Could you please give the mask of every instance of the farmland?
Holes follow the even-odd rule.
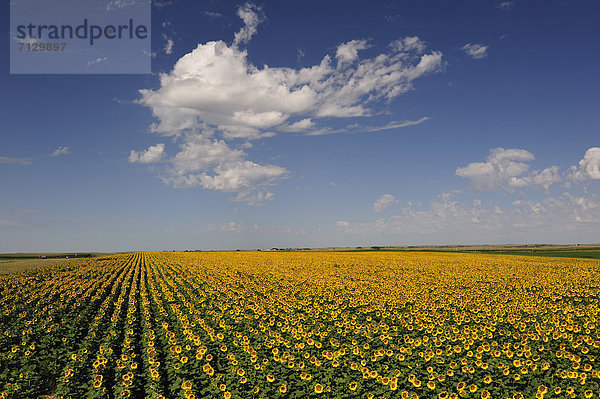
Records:
[[[599,260],[434,252],[213,252],[197,253],[155,252],[113,255],[72,261],[0,276],[0,398],[36,398],[43,394],[61,398],[341,398],[579,398],[600,397],[600,317],[599,313],[600,269]]]

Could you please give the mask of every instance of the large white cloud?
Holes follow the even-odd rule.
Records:
[[[265,187],[290,174],[283,166],[261,164],[247,159],[247,154],[241,149],[252,147],[247,141],[270,137],[279,132],[303,132],[308,135],[317,132],[333,132],[331,128],[317,125],[325,118],[369,116],[377,102],[392,99],[412,89],[415,80],[442,67],[442,53],[435,51],[426,51],[425,43],[417,37],[405,37],[394,42],[383,51],[369,57],[361,57],[363,50],[373,50],[366,40],[353,40],[340,44],[335,51],[336,66],[331,55],[325,55],[320,62],[312,66],[298,69],[284,67],[254,66],[243,46],[256,34],[258,26],[265,18],[260,8],[248,3],[238,8],[238,15],[245,24],[235,35],[231,45],[221,40],[202,43],[178,60],[170,72],[161,74],[159,88],[141,90],[139,103],[150,108],[157,121],[150,128],[156,134],[172,137],[181,150],[169,159],[170,166],[164,170],[163,181],[169,184],[186,187],[197,186],[225,192],[238,192],[236,199],[266,200],[273,197],[272,193],[265,194]],[[151,147],[144,153],[132,151],[130,157],[131,162],[151,162],[162,159],[162,153]],[[400,123],[397,128],[412,124]]]
[[[257,129],[275,129],[285,131],[290,118],[352,117],[371,114],[367,104],[383,98],[391,99],[411,89],[413,81],[427,73],[438,70],[441,65],[441,53],[422,54],[424,46],[417,38],[406,38],[412,46],[391,46],[389,52],[380,54],[375,57],[360,59],[356,53],[364,47],[354,41],[342,44],[338,48],[337,58],[345,62],[337,68],[333,68],[330,55],[325,56],[319,64],[298,70],[290,68],[257,68],[248,61],[246,50],[240,50],[221,41],[215,41],[202,44],[179,60],[171,72],[160,76],[160,88],[156,90],[141,90],[141,103],[151,108],[159,123],[153,127],[156,132],[167,135],[174,135],[183,130],[196,128],[203,123],[225,131],[246,129],[248,138],[255,138]]]

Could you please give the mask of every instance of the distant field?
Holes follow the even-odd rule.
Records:
[[[89,258],[104,255],[100,253],[9,253],[5,254],[0,254],[0,275],[18,272],[24,270],[37,268],[64,262],[70,260],[84,258]]]
[[[522,250],[491,250],[487,251],[485,250],[477,251],[477,253],[499,254],[510,255],[533,256],[558,257],[580,258],[589,259],[600,259],[600,248],[594,248],[572,249],[536,249],[530,250],[526,249]]]
[[[600,246],[557,246],[556,248],[549,246],[532,247],[490,246],[459,246],[455,247],[445,246],[443,247],[363,247],[351,249],[345,248],[340,248],[336,250],[351,252],[371,252],[375,251],[396,252],[440,252],[473,253],[507,255],[532,256],[555,257],[561,257],[585,259],[600,259]]]
[[[0,252],[0,260],[21,259],[39,259],[43,256],[46,256],[48,258],[64,258],[68,257],[71,258],[75,257],[80,258],[84,258],[97,256],[102,254],[96,253],[9,253],[1,254]]]
[[[12,273],[24,270],[37,268],[64,262],[71,260],[63,258],[59,259],[41,259],[38,258],[34,259],[14,259],[8,260],[4,259],[0,259],[0,275]]]

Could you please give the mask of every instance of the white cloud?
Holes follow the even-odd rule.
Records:
[[[269,201],[275,198],[274,194],[268,191],[260,191],[255,193],[245,192],[241,192],[237,195],[231,200],[238,202],[243,202],[250,206],[255,205],[260,205],[265,201]]]
[[[199,180],[203,187],[215,190],[232,192],[237,191],[246,191],[255,189],[255,188],[271,184],[276,180],[282,178],[287,175],[287,170],[282,167],[274,165],[260,165],[251,161],[241,161],[234,164],[223,164],[219,165],[214,169],[215,173],[213,176],[204,173],[199,176]]]
[[[61,155],[65,155],[70,153],[70,148],[67,146],[59,146],[55,151],[50,154],[50,156],[55,157]]]
[[[530,175],[521,177],[511,177],[508,182],[509,187],[519,188],[529,186],[540,186],[547,190],[552,184],[560,182],[562,179],[560,175],[558,166],[552,166],[545,169],[540,172],[536,171],[532,172]]]
[[[397,202],[393,195],[389,194],[385,194],[380,197],[374,202],[373,208],[375,212],[379,213],[386,209],[390,208]]]
[[[587,180],[600,180],[600,147],[590,147],[579,164],[570,168],[567,173],[561,174],[558,166],[550,166],[540,171],[529,172],[529,162],[534,159],[533,154],[526,150],[497,148],[491,150],[485,162],[473,162],[464,167],[456,168],[456,175],[467,179],[469,189],[473,191],[495,191],[504,189],[510,191],[514,189],[533,186],[541,187],[548,190],[553,184],[563,182],[568,185],[572,182],[579,182]]]
[[[371,132],[385,130],[400,128],[404,128],[405,127],[418,125],[430,119],[429,117],[423,117],[414,121],[409,121],[411,120],[396,122],[398,121],[393,121],[384,126],[367,128],[367,131]]]
[[[434,51],[426,53],[424,43],[416,37],[408,37],[392,43],[385,51],[371,58],[361,57],[359,51],[369,47],[365,40],[356,40],[340,44],[336,50],[337,67],[333,67],[332,55],[325,55],[318,64],[303,68],[256,66],[249,62],[247,51],[239,47],[252,38],[264,16],[260,8],[248,3],[238,8],[238,15],[244,22],[244,27],[236,33],[232,44],[228,45],[223,41],[213,41],[198,45],[194,50],[180,58],[170,72],[161,74],[159,88],[142,90],[139,103],[150,108],[157,122],[151,126],[152,132],[171,137],[180,147],[180,151],[169,159],[161,177],[165,183],[178,187],[201,187],[214,190],[239,193],[234,199],[249,202],[272,199],[264,188],[290,175],[283,166],[263,164],[249,160],[243,149],[253,147],[249,141],[275,136],[275,132],[305,132],[309,135],[337,133],[348,130],[317,126],[321,118],[367,116],[372,114],[370,105],[392,99],[412,89],[415,80],[442,67],[442,53]],[[130,158],[134,162],[151,162],[162,158],[163,151],[148,153],[132,152]],[[386,128],[409,126],[425,120],[396,122]]]
[[[489,46],[487,46],[479,44],[475,44],[467,43],[461,49],[467,54],[473,58],[475,59],[479,59],[483,58],[487,56],[487,50]]]
[[[467,179],[469,189],[476,192],[495,191],[504,189],[510,191],[516,188],[521,188],[529,186],[538,186],[547,190],[552,184],[560,182],[562,179],[557,166],[552,166],[540,171],[535,171],[525,174],[530,168],[529,162],[535,159],[533,154],[528,151],[521,149],[512,149],[496,148],[491,150],[485,162],[479,162],[471,163],[464,167],[460,167],[456,169],[456,175]]]
[[[514,5],[514,1],[503,1],[496,4],[496,7],[502,10],[506,11],[510,11]]]
[[[242,29],[235,34],[233,43],[233,47],[236,48],[241,44],[247,43],[257,31],[258,26],[265,18],[261,8],[251,3],[247,3],[244,5],[239,7],[236,14],[242,19],[245,25]]]
[[[467,179],[470,189],[474,191],[491,191],[498,190],[504,187],[511,178],[518,177],[528,171],[529,167],[528,161],[532,161],[534,158],[533,154],[525,150],[519,149],[512,149],[496,148],[491,150],[485,162],[479,162],[471,163],[464,167],[457,168],[456,175]]]
[[[106,10],[111,11],[120,9],[128,7],[135,4],[136,0],[112,0],[107,3]]]
[[[221,13],[212,11],[205,11],[204,14],[212,18],[219,18],[223,16]]]
[[[441,52],[422,54],[420,50],[400,51],[395,47],[390,52],[344,64],[342,68],[332,68],[330,55],[325,56],[319,64],[298,70],[290,68],[268,67],[258,68],[248,62],[246,52],[228,46],[222,41],[199,44],[196,49],[181,58],[170,73],[160,75],[160,88],[156,90],[142,90],[140,103],[151,108],[155,117],[161,122],[152,127],[157,133],[175,135],[182,130],[198,128],[201,122],[217,128],[236,126],[255,129],[285,128],[287,119],[294,116],[304,119],[314,118],[365,116],[372,114],[367,105],[381,99],[391,99],[411,89],[414,80],[441,67]]]
[[[393,41],[390,45],[394,49],[399,52],[412,52],[410,51],[423,52],[426,47],[424,42],[414,35],[413,37],[407,37]]]
[[[569,173],[569,178],[576,181],[593,180],[600,179],[600,147],[592,147],[587,150],[585,154],[583,159],[580,160],[578,166],[572,166]]]
[[[366,40],[352,40],[352,41],[345,43],[339,45],[336,52],[336,58],[338,61],[338,67],[345,63],[355,61],[358,57],[358,51],[370,48]]]
[[[471,233],[474,240],[486,234],[497,237],[504,235],[510,239],[514,238],[516,233],[523,233],[522,237],[536,236],[538,240],[542,233],[555,233],[560,237],[569,232],[576,232],[584,228],[588,231],[595,231],[600,225],[600,198],[595,195],[578,196],[566,193],[557,196],[547,198],[541,201],[517,200],[506,206],[502,207],[477,200],[470,205],[454,199],[450,196],[442,196],[441,200],[432,202],[428,207],[422,208],[412,206],[404,207],[399,214],[366,222],[351,222],[344,220],[335,223],[336,230],[341,233],[363,235],[390,235],[397,238],[399,234],[413,237],[419,234],[456,234],[462,241]]]
[[[315,124],[311,119],[312,118],[306,118],[289,125],[283,125],[279,127],[278,128],[279,131],[288,132],[299,132],[307,130],[312,128],[316,125]]]
[[[105,57],[101,58],[97,58],[92,60],[87,63],[87,66],[89,66],[103,62],[106,62],[108,59],[108,57]]]
[[[157,162],[161,160],[165,154],[164,149],[165,145],[161,143],[153,146],[150,146],[147,150],[138,152],[131,150],[128,160],[132,163],[152,163]]]
[[[220,224],[210,224],[199,227],[196,227],[188,230],[188,232],[194,234],[210,232],[241,232],[246,230],[245,224],[231,221],[226,223]]]
[[[16,164],[25,165],[32,164],[32,162],[30,158],[14,158],[10,157],[0,156],[0,164]]]
[[[163,49],[165,53],[165,54],[169,55],[172,54],[173,44],[174,46],[174,41],[166,36],[167,35],[163,34],[163,38],[165,39],[165,45]]]
[[[153,0],[152,3],[155,6],[160,9],[171,5],[173,4],[173,1],[163,1]]]
[[[15,36],[15,37],[12,38],[19,43],[24,43],[30,45],[35,43],[39,43],[39,39],[35,37],[29,36],[28,36],[25,38],[21,39]]]
[[[227,232],[240,232],[244,230],[245,228],[243,224],[234,222],[229,222],[218,226],[217,230]]]
[[[246,154],[242,150],[230,148],[224,140],[217,140],[208,138],[201,134],[188,133],[176,156],[170,159],[171,166],[167,176],[162,179],[166,182],[176,187],[191,187],[200,186],[207,189],[229,192],[238,192],[238,196],[234,200],[254,204],[258,202],[273,199],[273,194],[269,192],[254,192],[274,183],[277,179],[282,179],[288,177],[288,172],[285,168],[274,165],[261,165],[245,159]]]

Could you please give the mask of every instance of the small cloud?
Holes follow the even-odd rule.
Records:
[[[239,232],[244,230],[244,225],[240,223],[233,222],[229,222],[219,226],[217,228],[218,231],[229,232]]]
[[[144,54],[153,58],[154,58],[158,55],[157,54],[156,52],[149,52],[144,49],[143,51],[142,49],[143,54]]]
[[[496,4],[496,8],[506,11],[511,11],[514,5],[514,1],[503,1]]]
[[[165,154],[164,149],[165,144],[161,143],[150,147],[145,151],[135,152],[137,151],[131,150],[131,151],[128,159],[130,163],[152,163],[157,162],[161,160]]]
[[[386,209],[387,209],[391,208],[394,204],[398,202],[393,195],[389,194],[384,194],[375,201],[373,207],[375,212],[379,213]]]
[[[372,127],[366,130],[370,132],[393,129],[398,128],[403,128],[405,127],[418,125],[430,119],[429,117],[423,117],[419,119],[414,121],[409,121],[411,120],[396,122],[398,121],[393,121],[384,126],[376,127]]]
[[[312,118],[306,118],[289,125],[284,125],[278,128],[278,130],[285,132],[298,132],[307,130],[313,127],[314,127],[315,123],[310,119]]]
[[[14,158],[2,156],[0,156],[0,164],[16,164],[25,165],[32,164],[31,158]]]
[[[487,46],[479,44],[475,44],[467,43],[460,49],[463,50],[463,51],[474,59],[481,59],[486,57],[487,55],[487,50],[489,46]]]
[[[108,57],[105,57],[101,58],[97,58],[88,62],[87,65],[88,66],[89,66],[103,62],[106,62],[108,59]]]
[[[136,0],[111,0],[113,1],[109,1],[106,7],[106,11],[111,11],[125,8],[135,4]]]
[[[172,5],[173,2],[171,1],[165,1],[153,0],[152,4],[156,7],[159,8],[163,8]]]
[[[257,28],[260,23],[264,21],[265,17],[261,8],[251,3],[247,3],[238,8],[237,14],[243,21],[245,26],[235,33],[233,44],[233,47],[237,48],[241,44],[247,43],[257,31]]]
[[[315,130],[305,133],[305,135],[310,136],[316,136],[332,134],[348,132],[346,131],[348,130],[343,128],[339,129],[335,129],[335,130],[328,127],[327,127]]]
[[[205,11],[204,14],[212,18],[219,18],[223,16],[221,13],[212,11]]]
[[[55,151],[50,154],[50,156],[55,157],[61,155],[65,155],[70,153],[70,148],[67,146],[59,146]]]
[[[275,195],[268,191],[261,191],[256,193],[246,192],[240,192],[233,198],[230,200],[237,202],[241,202],[245,203],[250,206],[261,205],[265,201],[269,201],[275,199]]]
[[[169,55],[172,54],[172,50],[174,43],[174,41],[166,36],[167,35],[163,34],[163,38],[164,38],[166,42],[164,47],[163,49],[165,53],[165,54]]]
[[[330,181],[328,184],[330,185],[328,186],[335,187],[338,185],[333,181]]]
[[[26,38],[22,38],[14,37],[14,40],[20,43],[23,43],[31,45],[31,44],[38,43],[39,41],[36,37],[28,36]]]
[[[299,61],[304,58],[305,54],[305,52],[299,48],[297,50],[297,61]]]

